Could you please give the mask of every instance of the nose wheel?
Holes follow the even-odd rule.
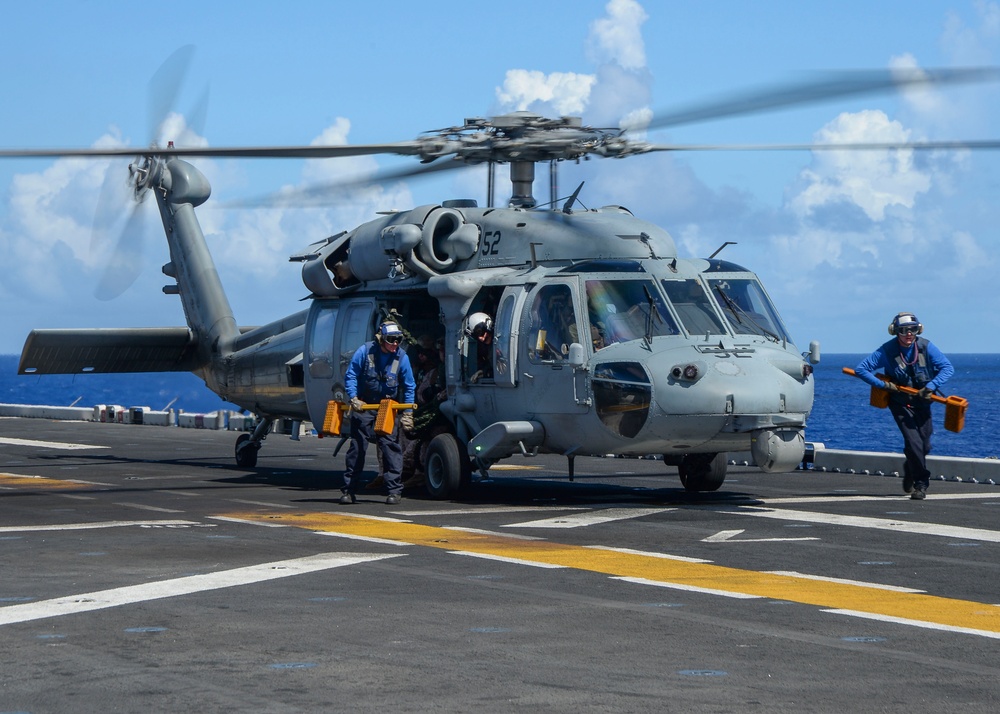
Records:
[[[716,454],[685,454],[677,466],[681,482],[687,492],[705,492],[716,491],[721,487],[725,480],[728,463],[725,452]]]

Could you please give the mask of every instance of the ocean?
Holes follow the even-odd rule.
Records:
[[[0,355],[0,402],[57,406],[115,404],[125,407],[146,406],[158,411],[168,407],[195,413],[205,413],[221,409],[239,410],[207,389],[201,380],[188,373],[100,375],[49,375],[17,376],[17,355]],[[806,429],[806,441],[821,443],[832,449],[902,452],[902,440],[888,411],[869,406],[869,387],[858,379],[841,373],[842,367],[855,367],[866,354],[827,354],[816,368],[815,404]],[[967,398],[969,402],[964,431],[956,433],[944,430],[944,405],[934,405],[935,434],[933,438],[933,454],[966,457],[1000,456],[997,425],[1000,421],[1000,354],[950,354],[956,372],[942,392]]]

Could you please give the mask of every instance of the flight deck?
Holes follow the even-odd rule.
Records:
[[[400,505],[386,506],[379,488],[363,490],[354,506],[337,505],[344,454],[333,455],[338,440],[270,435],[254,470],[235,467],[231,432],[3,417],[0,422],[0,625],[3,636],[1,711],[260,711],[477,710],[622,711],[681,709],[691,711],[995,710],[1000,689],[1000,608],[996,588],[1000,567],[1000,486],[935,480],[925,502],[906,499],[898,479],[870,474],[806,470],[774,475],[735,465],[719,492],[695,494],[681,488],[675,469],[653,459],[578,458],[572,483],[563,457],[508,458],[456,499],[436,501],[411,488]]]

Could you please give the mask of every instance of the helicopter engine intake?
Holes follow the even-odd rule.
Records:
[[[394,213],[363,225],[348,233],[339,234],[328,239],[325,245],[292,258],[304,261],[302,271],[304,284],[317,297],[332,297],[354,289],[366,282],[414,277],[426,279],[455,270],[460,262],[473,257],[479,248],[480,226],[467,222],[461,211],[449,206],[427,205],[404,212]]]

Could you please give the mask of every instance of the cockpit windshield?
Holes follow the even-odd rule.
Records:
[[[662,284],[668,297],[684,327],[690,335],[724,335],[726,331],[721,321],[716,313],[701,281],[692,279],[680,279],[676,280],[663,280]]]
[[[709,279],[710,291],[736,334],[751,334],[763,336],[776,341],[791,341],[774,307],[758,282],[754,279],[742,278]]]
[[[615,343],[644,338],[647,334],[651,337],[679,334],[679,330],[667,309],[654,283],[646,279],[598,280],[586,280],[586,291],[592,343],[595,351]]]

